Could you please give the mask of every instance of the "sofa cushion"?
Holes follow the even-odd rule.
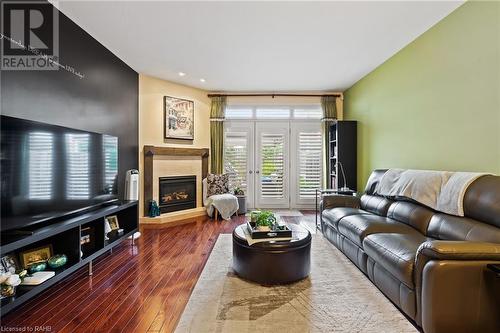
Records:
[[[465,241],[500,243],[500,228],[465,217],[459,217],[441,213],[433,215],[428,227],[427,234],[430,237],[442,240]]]
[[[411,226],[419,231],[420,233],[425,234],[430,221],[432,217],[436,212],[426,207],[412,202],[402,201],[395,201],[389,208],[387,213],[387,217],[394,219]]]
[[[361,198],[361,209],[372,213],[381,216],[386,216],[389,207],[394,201],[381,196],[371,195],[364,194]]]
[[[375,233],[386,233],[395,232],[399,233],[412,232],[415,230],[408,225],[398,222],[395,220],[371,214],[369,215],[352,215],[342,218],[338,223],[338,231],[347,238],[360,247],[363,247],[363,239],[368,235]]]
[[[339,220],[346,216],[361,214],[372,214],[368,212],[360,209],[355,208],[341,207],[330,209],[322,211],[322,217],[323,221],[331,226],[337,230],[338,230],[337,224]]]
[[[416,252],[420,245],[429,239],[413,229],[413,231],[406,233],[386,233],[372,234],[365,237],[363,241],[363,248],[366,254],[385,269],[411,289],[415,287],[413,275]]]

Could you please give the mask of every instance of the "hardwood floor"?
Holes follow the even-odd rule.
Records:
[[[78,271],[73,275],[45,291],[26,304],[16,309],[1,319],[2,331],[8,328],[23,328],[51,332],[173,332],[178,321],[219,234],[224,233],[231,233],[236,226],[244,222],[244,217],[240,216],[228,221],[213,221],[205,217],[193,219],[191,223],[171,227],[141,228],[142,236],[133,247],[130,241],[126,241],[114,248],[112,253],[102,256],[95,261],[93,267],[93,275],[89,276],[86,268]],[[301,224],[314,233],[314,212],[303,210],[304,217],[283,217],[290,223]]]

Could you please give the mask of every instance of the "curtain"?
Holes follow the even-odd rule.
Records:
[[[323,169],[323,186],[327,187],[329,183],[330,173],[330,159],[329,161],[330,153],[330,144],[329,131],[330,127],[334,122],[337,118],[336,96],[323,96],[321,99],[321,104],[323,112],[322,125],[323,151],[323,161],[322,165]]]
[[[210,120],[211,151],[210,155],[211,169],[211,173],[218,174],[222,174],[224,169],[223,164],[224,140],[224,124],[226,101],[226,96],[221,96],[219,97],[212,97],[211,105]]]

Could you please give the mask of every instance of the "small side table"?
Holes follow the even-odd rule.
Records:
[[[315,192],[316,192],[315,199],[315,207],[316,211],[315,218],[315,223],[316,229],[320,229],[321,231],[321,227],[319,223],[318,225],[318,217],[319,203],[318,198],[322,196],[324,195],[322,194],[332,194],[349,195],[356,196],[356,192],[352,190],[348,190],[328,189],[316,189]]]

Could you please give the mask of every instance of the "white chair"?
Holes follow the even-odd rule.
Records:
[[[208,216],[213,217],[217,220],[219,213],[224,220],[229,220],[233,214],[238,215],[239,205],[237,197],[229,193],[213,195],[208,197],[207,192],[208,192],[207,179],[205,178],[202,182],[203,204],[206,208]]]

